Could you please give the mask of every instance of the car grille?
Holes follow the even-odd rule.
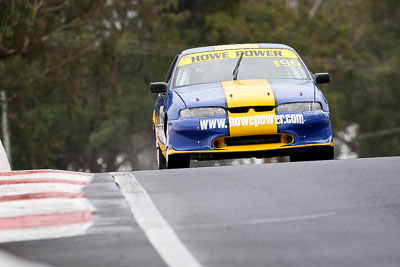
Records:
[[[259,135],[255,136],[249,136],[235,137],[225,138],[225,146],[233,146],[248,145],[263,144],[280,143],[281,141],[281,136],[279,135]]]

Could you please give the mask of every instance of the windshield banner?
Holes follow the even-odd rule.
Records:
[[[287,49],[232,49],[234,50],[216,51],[197,53],[191,54],[183,56],[180,60],[178,66],[181,66],[200,62],[216,60],[234,58],[239,58],[243,51],[243,57],[270,57],[287,58],[291,58],[298,59],[297,55],[292,51]]]

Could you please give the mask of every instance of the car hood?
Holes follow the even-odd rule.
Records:
[[[206,106],[236,107],[249,106],[274,106],[288,102],[293,102],[314,101],[315,89],[314,83],[310,80],[269,79],[271,80],[246,80],[230,81],[215,83],[208,83],[175,88],[175,92],[180,96],[188,108]]]

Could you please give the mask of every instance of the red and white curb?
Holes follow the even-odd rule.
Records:
[[[82,235],[86,233],[88,229],[93,223],[93,214],[94,208],[84,196],[82,190],[91,180],[93,174],[53,170],[39,170],[35,171],[17,171],[0,173],[0,242],[7,242],[31,240],[55,238]]]

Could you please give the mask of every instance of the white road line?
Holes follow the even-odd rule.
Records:
[[[131,173],[110,173],[113,175],[116,182],[120,187],[122,193],[129,203],[131,210],[136,220],[146,235],[148,239],[160,256],[169,267],[200,267],[202,266],[193,256],[183,244],[170,226],[165,220],[157,209],[147,193]]]
[[[4,202],[0,202],[0,218],[8,217],[23,216],[42,214],[59,213],[73,212],[77,211],[94,210],[94,208],[88,200],[84,198],[64,199],[50,198],[52,199],[37,199],[23,200]]]
[[[87,231],[92,224],[93,223],[84,223],[80,224],[71,224],[52,226],[39,227],[27,228],[22,228],[6,230],[0,230],[0,243],[7,242],[25,241],[32,240],[46,239],[66,237],[76,236],[83,235],[87,234]]]
[[[47,264],[34,262],[23,259],[12,254],[7,252],[3,251],[0,250],[0,258],[1,266],[9,266],[28,267],[49,267],[51,266]]]
[[[0,185],[0,196],[4,196],[17,195],[37,193],[52,192],[76,193],[80,193],[83,186],[81,185],[68,184],[50,183],[39,183],[37,184],[18,184],[4,185]]]
[[[86,175],[82,175],[63,173],[54,173],[50,172],[46,173],[40,173],[20,174],[13,174],[11,171],[10,175],[4,176],[0,176],[0,180],[16,180],[35,179],[46,178],[53,179],[68,180],[75,181],[88,182],[91,180],[92,176]]]
[[[233,227],[237,226],[250,225],[254,225],[265,224],[285,222],[298,221],[309,220],[323,218],[332,216],[336,215],[336,212],[326,212],[328,213],[323,213],[303,215],[283,217],[271,218],[262,219],[248,220],[232,222],[222,222],[214,223],[200,224],[196,224],[176,226],[176,228],[183,229],[196,229],[203,228],[201,229],[210,228]]]

